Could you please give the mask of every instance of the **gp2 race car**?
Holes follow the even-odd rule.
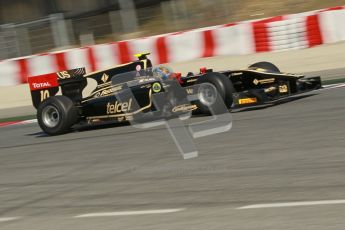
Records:
[[[283,73],[274,65],[268,62],[261,62],[251,65],[248,69],[231,71],[231,70],[215,72],[211,69],[201,68],[198,74],[189,73],[185,76],[171,71],[164,67],[156,67],[169,78],[163,80],[161,75],[157,75],[148,57],[149,53],[135,55],[139,60],[105,70],[86,74],[85,68],[81,68],[43,75],[29,78],[29,82],[33,104],[37,111],[37,120],[43,131],[49,135],[59,135],[70,131],[76,125],[85,124],[97,124],[107,122],[130,122],[137,114],[156,114],[150,117],[156,119],[160,117],[169,118],[179,116],[192,111],[207,114],[214,114],[224,112],[223,107],[227,109],[271,103],[284,98],[321,88],[321,81],[320,77],[307,78],[302,75]],[[83,97],[82,92],[87,85],[87,79],[93,79],[97,82],[97,86],[87,97]],[[166,104],[159,108],[153,102],[153,98],[162,94]],[[124,91],[129,91],[135,97],[126,97],[119,100],[118,96]],[[168,91],[175,85],[181,90]],[[60,90],[62,95],[57,95]],[[126,77],[121,78],[124,73]]]

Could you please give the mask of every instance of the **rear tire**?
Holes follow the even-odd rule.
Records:
[[[274,72],[279,72],[280,74],[280,71],[278,67],[272,63],[270,62],[266,62],[265,61],[261,62],[255,63],[249,66],[249,68],[259,68],[267,70]]]
[[[231,108],[233,101],[232,95],[235,91],[231,81],[226,75],[219,73],[215,72],[211,72],[199,77],[196,84],[208,83],[209,84],[200,85],[198,96],[199,99],[196,104],[197,104],[199,112],[206,114],[211,114],[210,107],[214,109],[213,114],[217,114],[224,113],[224,103],[227,109]]]
[[[38,123],[42,130],[49,135],[58,135],[63,134],[69,132],[72,126],[77,122],[78,118],[78,111],[73,102],[70,98],[63,96],[55,96],[47,99],[40,104],[37,111],[37,117]]]

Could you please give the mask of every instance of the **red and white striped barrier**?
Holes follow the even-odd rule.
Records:
[[[271,52],[307,48],[326,43],[332,43],[345,40],[345,7],[341,6],[322,10],[290,15],[280,16],[259,20],[228,24],[205,28],[144,38],[79,48],[57,52],[42,54],[21,58],[0,61],[0,86],[27,83],[27,77],[76,68],[85,67],[88,72],[104,69],[115,65],[132,61],[134,53],[151,52],[152,63],[159,64],[173,62],[182,62],[198,58],[225,55],[241,55],[259,52]]]

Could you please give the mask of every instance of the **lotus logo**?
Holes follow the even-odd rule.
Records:
[[[161,91],[162,87],[161,84],[156,82],[156,83],[153,84],[152,87],[153,92],[157,93]]]

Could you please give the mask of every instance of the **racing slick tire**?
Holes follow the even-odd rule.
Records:
[[[274,72],[279,72],[280,74],[280,71],[278,67],[272,63],[271,62],[267,62],[263,61],[264,62],[258,62],[253,64],[248,67],[251,68],[259,68],[267,70]]]
[[[77,122],[78,118],[78,111],[76,107],[71,99],[65,96],[55,96],[47,99],[42,102],[39,106],[37,110],[37,117],[38,123],[42,130],[49,135],[60,135],[69,132],[72,126]]]
[[[235,90],[232,83],[229,78],[225,75],[220,73],[215,72],[211,72],[199,77],[196,83],[200,85],[198,92],[198,101],[195,103],[198,107],[198,111],[204,114],[219,114],[224,113],[224,104],[226,107],[226,109],[230,109],[233,103],[233,98],[232,94],[236,91]],[[212,108],[212,112],[211,113],[210,108]],[[202,84],[207,83],[209,84]]]

